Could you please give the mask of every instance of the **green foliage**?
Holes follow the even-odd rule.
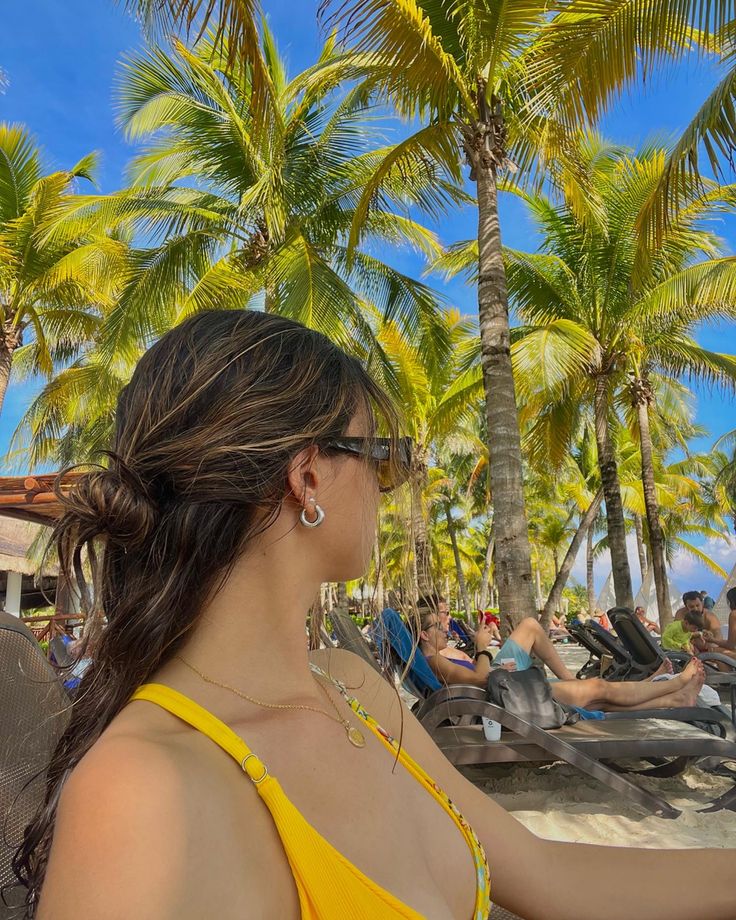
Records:
[[[121,241],[89,228],[67,236],[62,240],[49,235],[48,229],[61,209],[77,199],[76,187],[79,180],[92,181],[96,162],[95,155],[86,156],[70,170],[45,174],[40,150],[27,130],[23,126],[0,123],[0,350],[5,368],[0,374],[3,398],[11,361],[16,375],[21,379],[37,373],[49,378],[56,368],[73,359],[96,335],[105,317],[112,308],[127,267],[127,246]]]

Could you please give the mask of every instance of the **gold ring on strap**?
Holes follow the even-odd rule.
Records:
[[[258,785],[264,781],[268,774],[268,769],[265,764],[262,764],[263,768],[263,773],[258,779],[249,776],[254,784]],[[258,759],[256,754],[252,752],[244,757],[241,763],[241,769],[247,773],[246,764],[250,757]]]

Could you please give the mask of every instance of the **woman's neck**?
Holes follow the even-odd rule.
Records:
[[[265,548],[251,551],[238,561],[221,588],[205,607],[195,628],[179,652],[179,656],[215,681],[228,684],[254,697],[270,702],[281,702],[315,693],[314,681],[310,672],[305,624],[308,610],[318,597],[320,583],[308,569],[308,562],[294,553],[287,537]],[[197,678],[178,658],[174,658],[161,669],[155,679],[189,687]]]

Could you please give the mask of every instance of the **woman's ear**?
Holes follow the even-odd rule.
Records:
[[[319,448],[315,444],[301,451],[292,459],[287,472],[287,479],[291,493],[300,504],[304,503],[306,497],[318,494],[320,478],[317,468],[317,459],[319,455]]]

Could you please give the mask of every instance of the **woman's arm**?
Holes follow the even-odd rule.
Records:
[[[491,662],[488,655],[481,655],[476,661],[473,669],[457,664],[453,660],[438,654],[427,658],[430,666],[440,681],[448,685],[459,684],[470,684],[482,687],[486,686],[491,668]]]
[[[472,826],[484,846],[491,871],[493,901],[529,920],[590,920],[592,904],[596,920],[692,920],[693,916],[710,920],[733,920],[736,913],[736,877],[733,873],[736,850],[679,850],[665,851],[552,842],[537,837],[460,774],[445,757],[411,713],[398,700],[394,689],[361,661],[348,653],[339,653],[350,657],[339,665],[356,687],[362,682],[359,697],[370,713],[398,738],[403,723],[403,746],[447,793]],[[617,885],[615,898],[600,898],[602,878],[626,879],[626,884]],[[692,886],[692,878],[708,878],[708,885]],[[560,868],[574,867],[574,879]]]

